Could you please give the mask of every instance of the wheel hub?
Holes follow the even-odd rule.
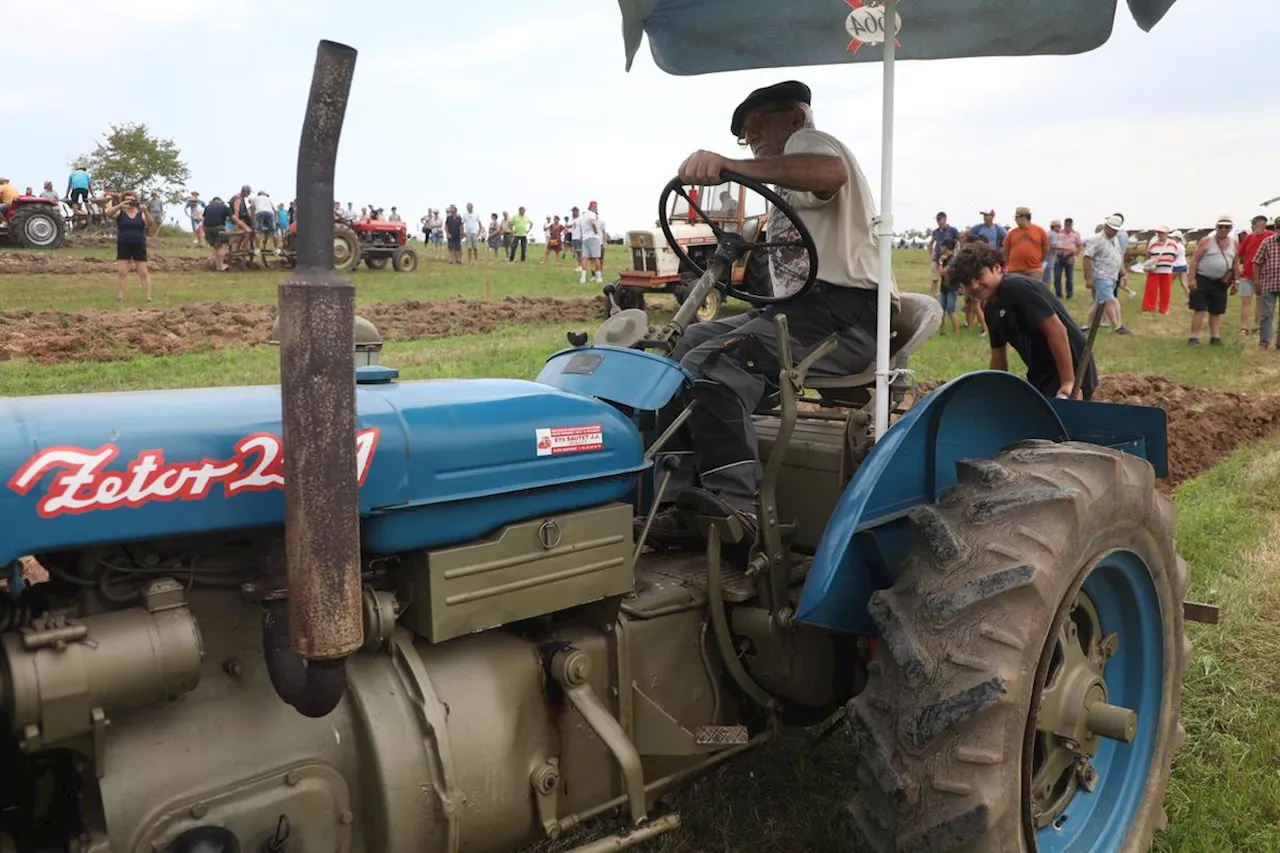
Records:
[[[1037,829],[1053,824],[1080,788],[1092,791],[1098,779],[1092,762],[1105,738],[1130,743],[1137,731],[1137,715],[1131,710],[1109,704],[1104,669],[1119,647],[1116,634],[1104,634],[1096,608],[1084,592],[1079,592],[1050,652],[1051,658],[1036,720],[1031,788],[1033,822]]]
[[[351,255],[347,241],[336,237],[333,242],[334,244],[333,252],[335,265],[340,266],[348,262]]]
[[[33,242],[42,243],[46,242],[52,239],[56,230],[52,222],[48,218],[38,216],[29,220],[26,227],[27,235]]]
[[[718,292],[712,291],[707,297],[697,311],[696,314],[700,321],[705,322],[709,322],[713,321],[718,313],[719,309],[720,296]]]

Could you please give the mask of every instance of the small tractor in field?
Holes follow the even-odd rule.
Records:
[[[681,816],[662,807],[664,792],[775,738],[783,727],[844,717],[859,754],[851,827],[868,851],[1145,851],[1158,827],[1173,754],[1182,738],[1178,697],[1190,650],[1183,629],[1188,568],[1174,551],[1175,508],[1154,486],[1167,467],[1165,414],[1159,409],[1046,399],[1016,375],[985,371],[958,377],[917,402],[872,446],[860,404],[807,413],[796,405],[833,338],[796,363],[783,348],[773,405],[752,415],[764,462],[758,541],[711,503],[682,506],[706,548],[667,551],[644,546],[654,511],[679,502],[693,472],[686,434],[693,377],[668,355],[712,291],[757,302],[765,298],[730,284],[729,269],[760,244],[723,230],[676,315],[664,326],[631,325],[627,311],[605,322],[597,341],[551,354],[536,380],[478,379],[402,382],[387,364],[353,366],[354,288],[334,273],[333,164],[356,51],[322,42],[299,151],[297,272],[279,287],[281,385],[0,399],[0,565],[14,566],[0,618],[0,851],[103,853],[509,853],[606,815],[622,818],[574,853],[623,850],[677,828]],[[905,361],[938,327],[928,297],[904,293],[891,321],[893,354]],[[804,250],[817,254],[795,213],[770,189],[730,174],[798,223]],[[49,578],[24,589],[19,559],[32,555]],[[832,387],[856,396],[874,379],[839,377]]]
[[[414,248],[407,245],[408,227],[402,222],[367,219],[349,220],[344,217],[335,215],[333,233],[334,269],[340,272],[353,272],[362,260],[370,270],[383,270],[389,263],[396,272],[413,272],[418,267],[418,256]],[[283,242],[283,252],[291,265],[296,264],[296,248],[297,222],[290,225]]]
[[[58,248],[65,243],[67,226],[58,201],[32,196],[20,196],[14,200],[0,217],[0,243],[8,242],[25,248]]]
[[[676,197],[669,221],[670,239],[658,222],[653,228],[628,231],[625,240],[631,266],[619,271],[617,282],[606,287],[606,319],[615,309],[644,309],[646,295],[671,294],[681,304],[705,269],[716,247],[716,229],[741,235],[749,241],[764,233],[768,212],[739,183],[725,182],[718,185],[690,188],[688,198]],[[723,293],[714,289],[694,315],[694,320],[709,321],[720,318],[724,308]],[[735,262],[726,275],[726,284],[742,285],[748,280],[750,255]],[[758,284],[748,290],[762,291]],[[692,211],[690,201],[698,209]]]

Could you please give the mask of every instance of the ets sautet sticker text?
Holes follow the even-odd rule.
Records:
[[[597,425],[551,428],[536,428],[536,448],[538,456],[551,456],[572,453],[599,451],[603,449],[602,426]]]

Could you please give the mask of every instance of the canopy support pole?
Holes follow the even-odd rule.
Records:
[[[882,131],[881,208],[877,229],[879,260],[877,303],[875,411],[875,439],[879,442],[889,427],[890,329],[893,281],[892,274],[893,223],[892,206],[894,90],[895,45],[897,17],[893,3],[885,3],[883,58],[883,108]]]

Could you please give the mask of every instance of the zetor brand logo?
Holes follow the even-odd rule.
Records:
[[[248,435],[234,445],[234,455],[225,460],[206,459],[166,463],[163,449],[141,450],[122,470],[105,470],[119,454],[119,446],[108,443],[94,450],[71,446],[52,446],[32,456],[8,481],[8,487],[27,496],[50,472],[54,474],[46,494],[38,501],[37,512],[42,519],[121,507],[137,507],[154,502],[198,500],[206,498],[215,485],[221,485],[227,498],[242,493],[284,488],[283,449],[280,436],[263,432]],[[356,433],[358,484],[363,485],[378,441],[380,428],[368,428]]]

